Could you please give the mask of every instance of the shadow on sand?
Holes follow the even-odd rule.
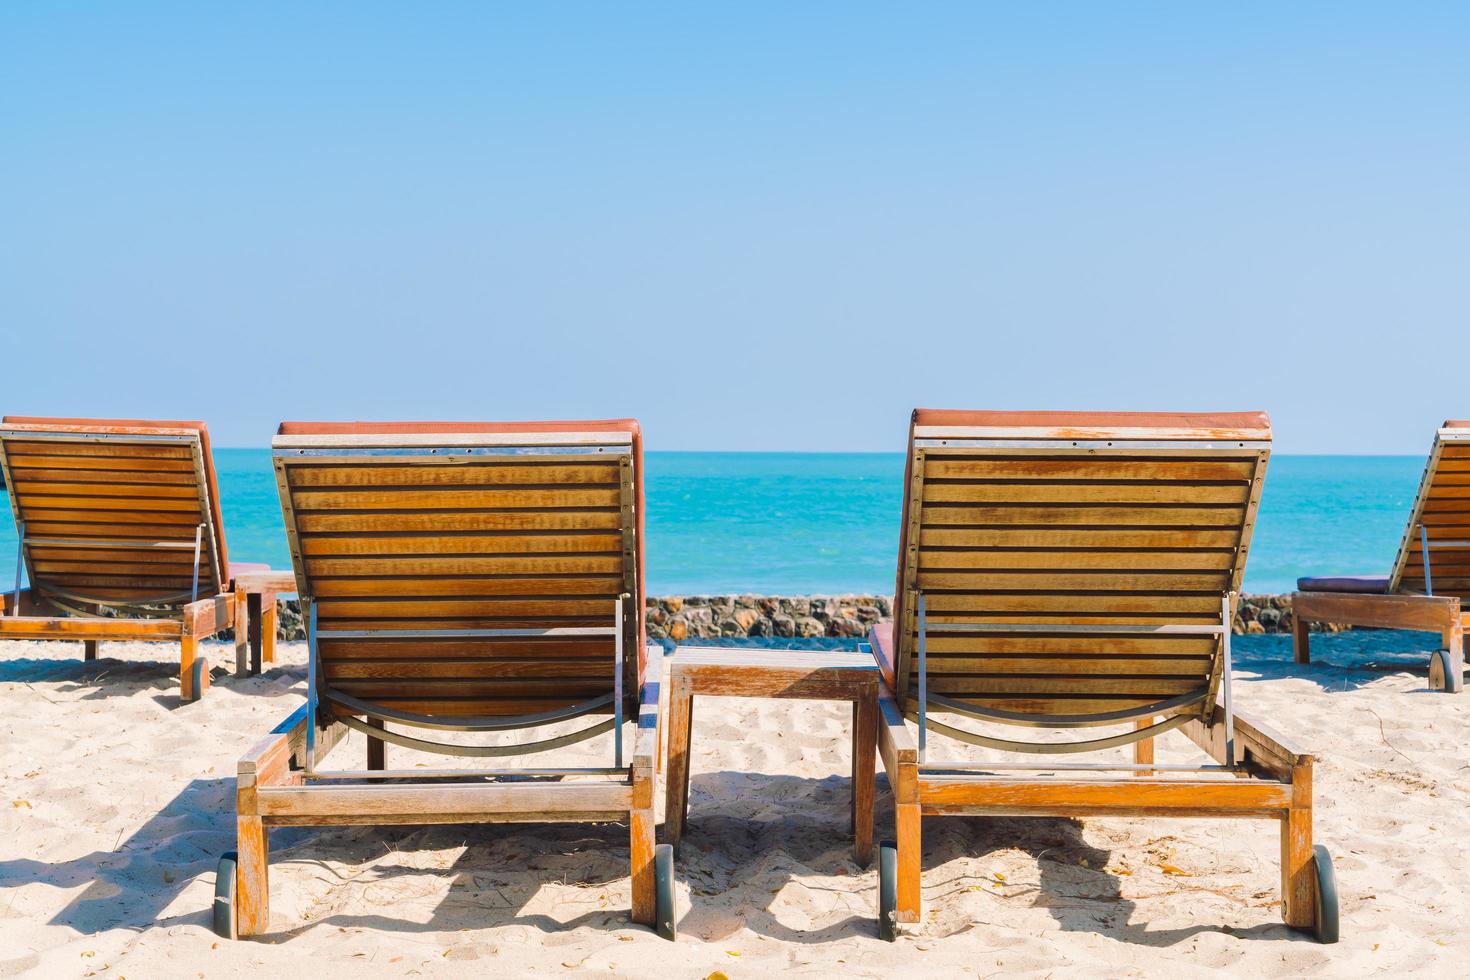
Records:
[[[46,658],[21,658],[0,660],[0,682],[57,684],[60,692],[66,694],[81,692],[81,700],[101,700],[134,693],[137,689],[154,689],[151,695],[158,704],[171,710],[183,706],[179,688],[178,645],[154,644],[159,652],[159,660],[120,659],[106,656],[105,642],[97,660],[82,660],[81,644],[66,643],[58,652],[73,651],[76,659]],[[282,693],[280,682],[304,681],[305,670],[282,669],[278,664],[269,664],[261,674],[239,679],[234,674],[235,655],[233,644],[202,645],[201,654],[210,662],[210,686],[227,686],[239,693],[254,696],[280,697]],[[263,679],[271,683],[257,683]]]
[[[847,779],[834,777],[820,781],[780,775],[761,777],[762,795],[778,799],[803,796],[820,803],[772,820],[744,820],[720,814],[710,798],[728,794],[732,779],[745,774],[697,773],[692,778],[690,815],[676,875],[691,886],[691,909],[683,910],[679,927],[695,933],[729,932],[739,925],[782,942],[813,943],[833,941],[851,933],[877,936],[877,884],[874,876],[857,877],[847,822]],[[1205,923],[1163,931],[1133,920],[1137,905],[1123,896],[1120,878],[1106,870],[1113,853],[1085,841],[1079,820],[1060,818],[925,817],[923,823],[923,884],[926,902],[991,881],[945,870],[952,862],[1007,850],[1021,850],[1038,863],[1039,883],[1030,897],[1031,905],[1045,907],[1063,930],[1096,933],[1122,942],[1159,947],[1172,946],[1201,933],[1226,932],[1221,926]],[[817,930],[798,930],[782,924],[772,906],[774,896],[796,876],[814,873],[840,879],[847,886],[828,889],[845,893],[855,914]],[[739,924],[700,906],[700,893],[714,893],[737,888],[744,903]],[[1239,939],[1311,938],[1275,922],[1228,932]],[[877,805],[879,838],[892,836],[892,798],[885,777],[879,775]],[[1007,898],[1015,901],[1021,894],[1012,887]],[[829,783],[833,800],[825,800]]]

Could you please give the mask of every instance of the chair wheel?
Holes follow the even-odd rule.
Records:
[[[231,851],[222,855],[217,868],[213,909],[213,928],[215,933],[222,938],[232,940],[238,939],[236,911],[237,879],[237,852]]]
[[[1332,858],[1327,848],[1322,845],[1316,845],[1313,852],[1316,881],[1314,908],[1315,915],[1314,932],[1318,941],[1324,944],[1333,944],[1339,942],[1339,898]]]
[[[660,937],[672,941],[676,939],[676,916],[674,882],[674,857],[672,845],[659,843],[654,849],[654,868],[656,891],[655,930]]]
[[[878,872],[879,876],[879,937],[885,941],[892,942],[896,940],[898,933],[898,926],[896,914],[897,876],[897,849],[894,841],[882,841],[879,846]]]
[[[192,696],[189,700],[190,704],[202,698],[208,687],[210,679],[209,665],[206,657],[197,657],[191,664],[190,673],[192,692]]]
[[[1463,673],[1451,670],[1449,652],[1445,650],[1439,650],[1431,654],[1429,665],[1429,685],[1432,690],[1448,693],[1460,693],[1463,688]]]

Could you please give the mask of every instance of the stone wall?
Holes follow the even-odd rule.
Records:
[[[857,638],[865,635],[871,625],[891,615],[891,601],[888,596],[866,595],[779,597],[748,595],[650,597],[646,605],[649,638],[679,641],[725,637],[832,638]],[[1236,634],[1291,633],[1293,622],[1290,595],[1247,595],[1242,594],[1233,626]],[[304,630],[297,600],[280,601],[279,635],[286,640],[304,640]]]
[[[870,627],[891,615],[891,600],[885,596],[859,595],[800,597],[777,597],[749,595],[648,598],[646,606],[648,632],[651,639],[669,638],[677,642],[720,637],[853,638],[865,636]]]

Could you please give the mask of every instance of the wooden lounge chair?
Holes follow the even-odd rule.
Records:
[[[0,464],[19,536],[15,589],[5,595],[0,614],[0,639],[82,640],[86,660],[95,659],[102,640],[179,642],[181,697],[186,703],[201,697],[209,683],[209,665],[197,652],[197,642],[235,625],[244,605],[231,586],[233,574],[267,567],[228,562],[208,432],[203,422],[7,417],[0,421]],[[237,646],[237,671],[245,672],[245,660]],[[30,586],[21,590],[23,572]]]
[[[539,423],[282,424],[272,450],[308,638],[308,700],[240,761],[237,780],[238,850],[222,857],[216,878],[215,930],[227,938],[262,933],[269,925],[267,827],[280,826],[379,825],[510,822],[629,822],[633,919],[673,936],[672,853],[668,845],[655,846],[654,793],[661,649],[644,643],[641,434],[635,421]],[[606,734],[606,767],[493,768],[484,761],[553,750]],[[385,768],[385,742],[410,750],[482,761],[461,769]],[[323,769],[328,751],[351,729],[368,736],[366,769]],[[568,733],[537,735],[533,730],[591,716],[599,719]],[[475,740],[440,741],[436,732],[483,733]],[[486,736],[516,734],[514,744]]]
[[[1276,819],[1281,831],[1283,914],[1288,924],[1336,941],[1337,900],[1330,856],[1312,841],[1312,757],[1236,710],[1230,694],[1230,626],[1270,449],[1270,422],[1264,414],[1200,415],[919,411],[911,426],[894,619],[869,635],[886,685],[880,696],[879,750],[895,795],[897,842],[880,846],[880,933],[892,939],[899,923],[919,920],[922,814],[1241,817]],[[1002,753],[1054,755],[1049,763],[933,758],[930,733]],[[1208,765],[1154,765],[1153,739],[1176,729],[1214,760]],[[1081,741],[1043,738],[1038,729],[1088,729],[1114,728]],[[1078,764],[1079,753],[1091,753],[1133,745],[1132,764],[1104,756]]]
[[[1465,613],[1461,607],[1470,593],[1470,421],[1447,420],[1436,434],[1416,497],[1389,576],[1332,576],[1300,578],[1293,599],[1294,646],[1297,663],[1310,662],[1309,623],[1319,622],[1436,632],[1442,636],[1442,649],[1430,653],[1429,682],[1431,689],[1455,693],[1463,690]]]

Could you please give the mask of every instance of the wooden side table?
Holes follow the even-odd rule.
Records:
[[[294,573],[287,571],[244,572],[234,577],[235,599],[236,675],[259,674],[263,663],[274,662],[277,627],[277,597],[279,593],[294,594],[297,589]]]
[[[670,686],[668,762],[666,789],[665,838],[678,852],[687,816],[690,768],[689,763],[694,695],[851,701],[853,706],[852,791],[851,825],[855,857],[860,866],[867,866],[871,855],[874,817],[873,808],[877,740],[879,672],[874,658],[869,653],[700,647],[683,646],[667,659]]]

